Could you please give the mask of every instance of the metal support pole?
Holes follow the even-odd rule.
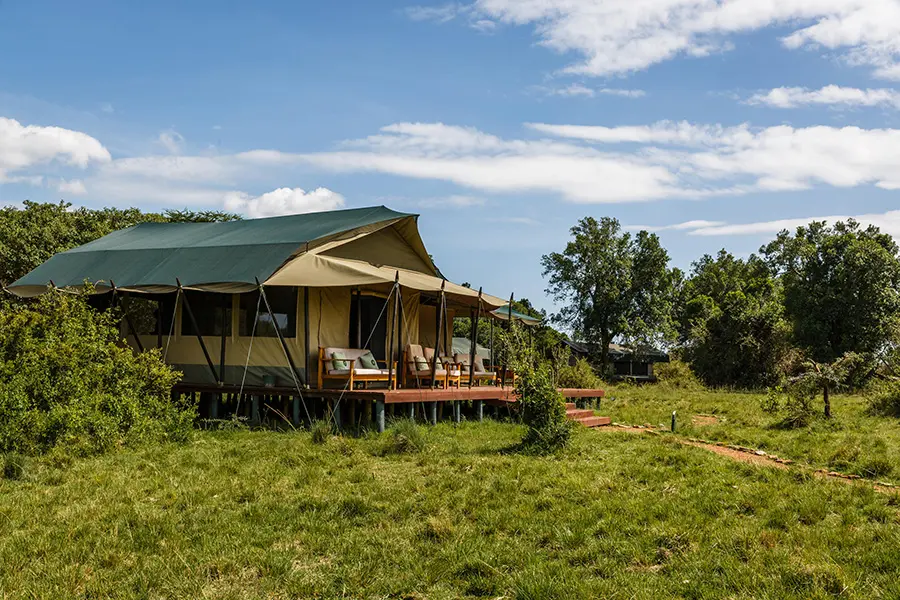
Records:
[[[484,403],[481,399],[474,402],[474,406],[476,415],[476,419],[480,422],[484,420]]]
[[[437,408],[438,402],[429,402],[426,403],[428,415],[428,420],[432,425],[436,425],[438,419]]]
[[[297,379],[298,384],[302,385],[305,383],[303,378],[297,369],[291,353],[276,320],[273,312],[266,296],[264,286],[262,286],[257,277],[256,281],[257,285],[277,336],[284,351],[290,367]]]
[[[163,345],[162,340],[163,318],[163,304],[162,299],[157,299],[157,348],[162,349]]]
[[[292,421],[295,426],[300,426],[300,399],[296,396],[292,396]]]
[[[415,418],[415,403],[409,403],[408,406],[408,416],[409,418],[414,420]]]
[[[224,383],[225,366],[226,362],[227,334],[230,313],[228,309],[231,308],[230,304],[232,300],[231,295],[225,295],[227,302],[223,300],[221,327],[222,331],[221,335],[220,364],[218,382],[220,386]]]
[[[453,401],[453,422],[459,424],[461,421],[461,401]]]
[[[140,339],[137,331],[132,322],[129,314],[123,303],[123,308],[122,312],[128,331],[126,334],[126,339],[129,332],[133,336],[140,352],[144,352],[144,348]],[[118,291],[114,283],[110,280],[110,284],[112,288],[113,298],[117,295]]]
[[[393,358],[394,336],[397,322],[397,315],[399,312],[399,272],[398,270],[395,275],[395,282],[392,292],[396,294],[394,299],[393,316],[390,329],[388,342],[387,363],[389,373],[388,388],[389,390],[394,388],[395,376],[399,380],[399,373],[395,374],[393,366],[394,363]]]
[[[401,387],[401,373],[406,373],[403,370],[404,366],[401,364],[403,360],[403,354],[402,349],[403,345],[402,341],[404,331],[403,326],[402,290],[398,282],[397,289],[397,296],[396,300],[397,306],[397,323],[396,358],[398,366],[396,380],[397,384],[395,387]],[[392,356],[393,348],[388,348],[388,360],[392,360]]]
[[[479,288],[478,305],[477,312],[473,309],[471,312],[470,322],[472,327],[471,336],[469,372],[469,388],[471,389],[474,384],[475,362],[477,346],[477,335],[481,312],[481,306],[482,288]]]
[[[183,300],[183,305],[186,311],[195,334],[198,340],[208,365],[213,376],[214,381],[219,382],[219,376],[214,365],[204,342],[186,294],[180,293]],[[183,292],[183,288],[178,278],[176,280],[179,292]]]
[[[329,403],[330,411],[331,411],[336,432],[342,430],[342,424],[340,402],[334,403]]]
[[[442,281],[439,300],[437,308],[436,329],[436,334],[434,350],[434,354],[432,362],[432,388],[436,387],[437,381],[437,363],[440,351],[441,341],[441,335],[443,332],[443,309],[445,301],[445,281]]]
[[[261,420],[260,417],[260,399],[259,395],[253,395],[251,405],[251,422],[254,424],[259,424]]]
[[[304,360],[304,376],[310,373],[309,365],[310,361],[310,345],[309,322],[309,287],[304,287],[304,353],[305,351]]]
[[[209,415],[210,419],[218,419],[219,413],[219,407],[221,394],[217,393],[212,393],[210,400],[210,410]]]
[[[385,404],[384,400],[376,400],[375,405],[375,416],[376,428],[379,433],[383,433],[385,430]]]

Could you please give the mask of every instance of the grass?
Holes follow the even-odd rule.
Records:
[[[407,423],[393,432],[354,439],[329,436],[322,444],[313,443],[311,434],[244,431],[197,432],[188,444],[157,446],[71,462],[59,457],[28,461],[17,479],[0,479],[0,597],[133,598],[508,598],[512,599],[593,598],[890,598],[900,596],[900,535],[897,500],[862,486],[823,481],[806,475],[739,464],[663,436],[578,430],[569,449],[553,457],[524,456],[507,452],[523,435],[521,426],[487,422],[414,428]]]
[[[640,386],[626,385],[609,388],[607,398],[602,401],[600,413],[622,423],[663,425],[669,428],[672,410],[678,412],[678,430],[680,434],[756,448],[818,468],[826,468],[881,481],[900,483],[900,419],[869,414],[865,397],[848,395],[832,397],[834,419],[817,418],[808,428],[786,429],[777,426],[778,418],[761,410],[764,394],[711,391],[699,389],[686,390],[660,385]],[[698,414],[715,415],[721,419],[717,424],[696,425],[691,417]],[[822,401],[819,397],[815,404],[820,411]]]

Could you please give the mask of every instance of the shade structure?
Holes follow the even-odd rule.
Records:
[[[543,320],[514,310],[507,304],[490,312],[493,317],[502,320],[507,321],[511,320],[515,322],[520,322],[528,326],[534,326],[539,325]]]
[[[48,286],[82,288],[89,283],[97,294],[109,291],[113,284],[122,291],[156,294],[175,291],[178,287],[209,292],[238,293],[255,290],[259,281],[267,286],[328,287],[352,286],[379,289],[390,287],[398,276],[401,286],[427,293],[445,292],[457,305],[473,306],[478,304],[478,292],[446,281],[431,260],[417,230],[417,215],[397,212],[382,206],[368,208],[219,223],[146,223],[112,233],[93,242],[57,255],[6,288],[19,297],[32,297],[46,292]],[[485,294],[481,300],[488,309],[502,306],[505,301]],[[370,256],[379,256],[379,263],[370,262]]]

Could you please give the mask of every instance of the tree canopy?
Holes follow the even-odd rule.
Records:
[[[880,351],[895,337],[900,321],[900,263],[897,246],[892,237],[873,226],[863,228],[854,219],[829,227],[825,222],[814,222],[798,228],[794,234],[783,230],[775,240],[760,249],[769,265],[780,278],[784,289],[784,310],[792,325],[794,342],[816,362],[831,363],[848,352],[869,353]]]
[[[604,217],[599,220],[586,216],[571,229],[572,239],[562,253],[552,253],[542,257],[543,273],[548,279],[547,293],[563,305],[553,320],[571,329],[577,337],[605,349],[614,339],[621,338],[638,346],[658,344],[674,337],[673,310],[676,284],[681,273],[668,267],[669,257],[656,235],[642,230],[635,235],[621,231],[619,220]],[[608,353],[602,352],[598,358],[605,373],[608,363]]]

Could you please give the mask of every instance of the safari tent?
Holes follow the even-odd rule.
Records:
[[[122,325],[130,343],[141,349],[160,347],[168,362],[183,372],[186,383],[238,386],[314,386],[319,347],[369,348],[377,359],[399,360],[397,349],[411,343],[434,347],[440,321],[443,325],[442,344],[451,345],[454,312],[478,309],[485,315],[507,304],[504,300],[446,281],[429,256],[418,231],[416,215],[396,212],[384,206],[221,223],[146,223],[115,232],[93,242],[58,254],[7,288],[9,292],[25,298],[45,293],[48,288],[89,288],[98,307],[121,301],[127,317]]]

